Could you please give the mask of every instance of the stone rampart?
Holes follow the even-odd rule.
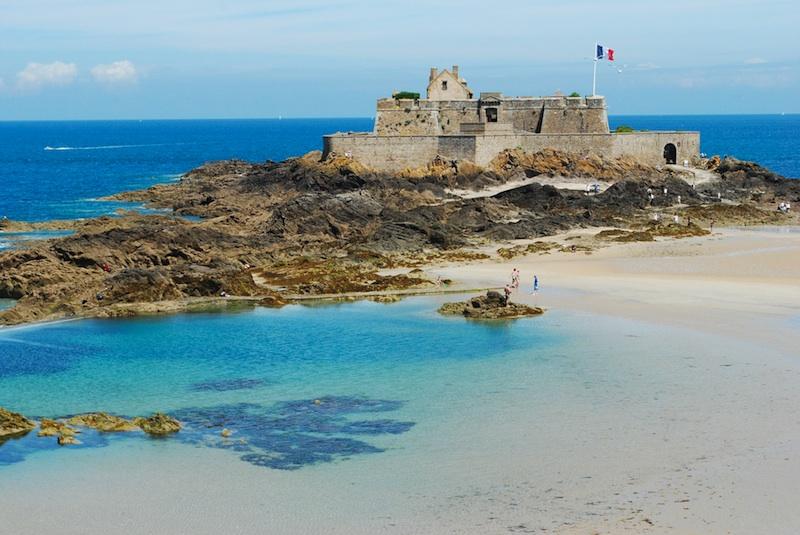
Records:
[[[680,163],[684,160],[695,161],[699,156],[699,133],[695,132],[638,132],[619,134],[558,134],[506,133],[475,135],[413,136],[379,136],[372,134],[334,134],[323,137],[324,157],[333,152],[351,157],[372,168],[387,171],[397,171],[410,167],[422,167],[438,156],[449,159],[468,160],[485,167],[501,150],[520,148],[529,153],[550,149],[581,155],[595,154],[613,158],[627,156],[651,165],[666,164],[665,149],[669,143],[675,146],[676,161]]]

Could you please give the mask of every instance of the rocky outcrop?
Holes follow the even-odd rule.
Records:
[[[524,317],[540,315],[545,311],[541,308],[511,302],[499,293],[495,291],[490,291],[485,295],[472,298],[465,302],[447,303],[439,308],[438,313],[445,315],[458,315],[473,319],[515,319]]]
[[[546,149],[536,153],[527,153],[519,149],[508,149],[498,154],[489,164],[490,170],[503,176],[512,176],[520,174],[530,177],[542,175],[550,177],[556,176],[586,178],[603,181],[616,181],[646,177],[653,178],[657,176],[666,177],[684,174],[671,170],[658,170],[631,157],[609,158],[595,154],[583,155],[566,153],[550,149]]]
[[[178,432],[182,429],[181,423],[177,420],[163,413],[156,413],[149,417],[138,417],[133,420],[134,424],[150,435],[162,436]]]
[[[617,229],[600,231],[594,236],[599,239],[623,243],[628,242],[648,242],[655,241],[658,237],[675,238],[684,238],[704,236],[709,235],[709,231],[694,224],[679,224],[675,223],[663,224],[656,222],[651,222],[646,226],[632,230]]]
[[[57,437],[57,443],[62,446],[67,445],[76,445],[81,443],[75,436],[81,432],[63,422],[51,419],[43,418],[40,422],[40,430],[37,435],[40,437]]]
[[[82,432],[80,428],[88,428],[105,433],[128,432],[140,430],[154,436],[165,436],[180,431],[182,427],[179,421],[163,413],[156,413],[149,417],[140,417],[130,420],[103,412],[84,413],[64,419],[41,418],[38,423],[39,430],[36,435],[41,438],[55,437],[58,444],[62,446],[82,444],[77,436]],[[0,447],[5,440],[14,437],[24,435],[36,428],[36,423],[22,415],[0,408]]]
[[[73,426],[85,427],[104,432],[127,432],[139,430],[139,427],[130,420],[102,412],[89,413],[72,416],[66,420],[66,423]]]
[[[0,442],[7,438],[15,436],[24,435],[35,428],[35,423],[19,413],[12,412],[0,407]]]
[[[697,222],[762,221],[776,218],[773,200],[799,201],[800,182],[784,179],[753,164],[726,159],[719,162],[720,180],[691,187],[679,171],[662,170],[626,160],[543,151],[535,154],[507,150],[487,169],[439,158],[425,169],[391,175],[369,169],[346,157],[321,160],[318,152],[280,162],[252,164],[236,160],[207,164],[186,174],[179,182],[118,195],[114,199],[143,202],[181,214],[202,217],[199,221],[164,215],[125,214],[68,223],[73,235],[28,245],[25,249],[0,252],[0,298],[15,298],[16,306],[0,312],[0,325],[73,317],[107,317],[183,311],[195,306],[223,306],[228,297],[278,307],[296,294],[311,295],[400,290],[430,286],[430,281],[380,273],[382,267],[419,264],[493,241],[539,238],[580,227],[640,228],[658,211],[676,212]],[[615,182],[597,196],[530,182],[531,177],[560,174]],[[526,176],[525,184],[492,194],[456,196],[454,192],[502,185]],[[720,198],[737,200],[743,210],[718,209]],[[792,216],[780,215],[785,225]]]

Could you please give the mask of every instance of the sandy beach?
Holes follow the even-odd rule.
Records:
[[[737,398],[750,400],[741,414],[705,414],[701,398],[694,410],[708,423],[708,433],[727,428],[718,438],[719,449],[702,457],[701,467],[688,462],[674,474],[651,474],[656,478],[673,478],[669,489],[687,494],[670,504],[662,492],[650,490],[635,499],[647,521],[638,515],[581,523],[557,532],[573,533],[793,533],[800,529],[800,519],[787,500],[795,493],[800,475],[800,426],[792,406],[800,401],[800,394],[786,386],[787,378],[800,378],[800,363],[797,359],[800,338],[800,227],[720,229],[707,237],[620,245],[597,250],[591,254],[559,253],[521,257],[502,263],[448,267],[438,273],[473,286],[507,281],[514,266],[521,271],[523,283],[511,300],[556,309],[569,309],[628,318],[710,334],[746,345],[752,353],[739,353],[745,360],[734,365],[762,368],[757,380],[748,372]],[[534,296],[531,291],[533,274],[539,275],[541,290]],[[715,396],[718,385],[708,384],[708,395]],[[763,428],[767,419],[781,430]],[[670,340],[658,339],[653,344],[671,344]],[[559,237],[567,243],[575,233]],[[587,325],[587,337],[592,335],[593,325]],[[763,414],[774,409],[786,412]],[[752,417],[759,413],[765,420]]]
[[[750,340],[786,350],[796,350],[798,346],[797,330],[788,320],[800,316],[800,227],[754,227],[750,229],[716,229],[711,236],[676,240],[623,244],[600,248],[588,254],[558,252],[520,257],[504,262],[495,261],[442,268],[433,272],[469,287],[497,287],[509,282],[511,270],[516,267],[522,274],[521,289],[513,294],[512,300],[548,307],[589,311],[679,326]],[[592,236],[597,230],[561,235],[556,241],[569,245],[577,236]],[[533,274],[538,275],[542,289],[536,296],[531,294]]]

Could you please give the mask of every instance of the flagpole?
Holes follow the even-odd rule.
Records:
[[[597,48],[598,44],[596,41],[593,56],[594,54],[593,67],[593,76],[592,97],[596,96],[596,81],[597,61],[598,63],[597,54]]]

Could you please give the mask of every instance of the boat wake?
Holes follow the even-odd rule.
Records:
[[[93,146],[85,146],[81,147],[65,146],[55,147],[49,146],[45,146],[43,150],[48,151],[64,151],[87,150],[105,150],[129,148],[142,147],[164,146],[169,144],[161,143],[156,144],[137,144],[115,145]]]

